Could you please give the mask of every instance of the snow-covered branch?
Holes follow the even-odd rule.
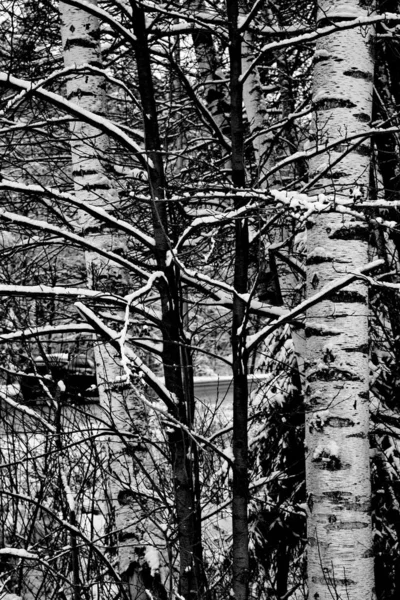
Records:
[[[40,285],[33,286],[27,285],[16,285],[0,284],[0,296],[42,297],[58,296],[59,297],[86,298],[125,307],[126,303],[121,296],[111,294],[89,289],[69,287]]]
[[[4,385],[0,386],[0,399],[5,402],[14,409],[22,413],[27,417],[33,418],[43,424],[48,431],[54,434],[56,433],[56,428],[51,424],[43,417],[33,409],[22,404],[14,400],[13,401],[13,397],[18,397],[20,392],[20,388],[19,384],[15,383],[15,384]]]
[[[141,374],[144,381],[155,391],[157,395],[166,405],[169,409],[173,410],[176,403],[176,398],[166,387],[162,380],[154,374],[151,370],[134,352],[131,348],[127,348],[124,352],[128,363],[127,367],[128,371],[127,375],[130,376],[131,372],[129,370],[131,368]],[[121,350],[119,341],[121,334],[111,329],[89,308],[80,302],[74,304],[81,314],[99,335],[114,347],[119,353]]]
[[[400,22],[400,14],[396,13],[384,13],[379,15],[374,15],[366,17],[358,17],[354,19],[341,22],[335,22],[335,24],[322,28],[318,28],[314,31],[309,33],[305,33],[301,35],[283,40],[269,43],[263,46],[261,50],[249,67],[241,76],[242,83],[246,80],[254,68],[267,53],[272,51],[307,43],[314,42],[318,39],[342,31],[386,21]]]
[[[93,3],[82,0],[63,0],[64,3],[73,6],[86,12],[98,18],[102,21],[110,25],[114,30],[119,32],[123,37],[127,41],[135,47],[137,40],[135,35],[125,27],[123,26],[121,22],[112,16],[112,14]]]
[[[334,150],[335,148],[352,141],[369,138],[375,135],[386,135],[399,132],[399,127],[393,126],[394,127],[382,128],[371,128],[368,132],[356,133],[338,138],[328,143],[298,151],[288,156],[277,163],[263,177],[260,183],[261,183],[267,179],[273,174],[290,164],[298,160],[303,159],[307,160],[318,155],[326,153],[330,150]],[[343,152],[346,153],[352,149],[351,146]]]
[[[191,234],[200,228],[207,226],[216,226],[231,221],[240,217],[247,216],[250,211],[259,209],[259,205],[251,203],[236,210],[234,210],[224,213],[210,210],[208,214],[197,218],[185,229],[174,248],[177,252]]]
[[[49,232],[57,235],[87,250],[97,253],[105,258],[118,264],[129,270],[134,272],[141,277],[147,278],[150,275],[130,261],[113,252],[105,250],[100,246],[90,242],[87,237],[83,237],[51,224],[45,221],[34,219],[0,209],[0,220],[18,224],[34,229]]]
[[[97,219],[101,222],[131,236],[146,248],[153,249],[155,245],[154,239],[126,221],[114,217],[105,209],[77,199],[73,194],[60,191],[49,187],[32,184],[31,185],[18,182],[14,182],[7,179],[0,180],[0,190],[6,190],[32,194],[40,196],[46,195],[50,197],[78,208],[86,212]]]
[[[289,311],[283,316],[269,324],[256,333],[247,337],[247,347],[248,351],[255,349],[259,344],[262,341],[276,329],[289,322],[305,312],[309,308],[320,302],[330,295],[334,291],[342,289],[360,277],[365,273],[384,265],[384,260],[380,259],[366,265],[362,268],[342,278],[339,278],[326,286],[316,294],[304,301],[293,309]]]
[[[106,118],[85,109],[73,102],[66,99],[62,96],[53,92],[48,91],[41,87],[31,82],[17,78],[5,72],[0,72],[0,83],[13,89],[20,91],[21,96],[31,94],[69,114],[72,116],[97,128],[102,132],[119,142],[127,149],[133,152],[140,162],[146,167],[153,167],[152,161],[145,156],[145,150],[141,147],[119,127]]]

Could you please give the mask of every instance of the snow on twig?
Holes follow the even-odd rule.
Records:
[[[317,28],[315,31],[297,36],[288,38],[283,40],[269,43],[263,46],[259,53],[246,71],[242,74],[240,79],[242,83],[247,79],[253,69],[257,65],[264,55],[272,50],[288,47],[292,47],[297,44],[301,44],[308,43],[337,32],[362,26],[375,24],[384,21],[391,21],[400,22],[400,14],[396,13],[383,13],[383,14],[364,17],[358,17],[350,21],[341,22],[337,22],[333,25],[321,28]]]
[[[273,174],[294,161],[301,159],[308,159],[317,156],[351,141],[359,140],[363,138],[368,138],[374,135],[386,135],[390,133],[396,133],[399,131],[399,127],[394,126],[387,128],[372,128],[365,132],[348,135],[336,139],[328,143],[312,147],[305,150],[300,150],[288,156],[275,164],[263,177],[260,182],[261,183],[271,176]],[[344,155],[349,151],[346,149],[343,154]]]
[[[205,226],[219,225],[220,224],[245,215],[251,210],[260,208],[258,204],[251,204],[242,207],[236,210],[233,210],[226,213],[221,213],[210,211],[209,215],[196,218],[185,230],[180,237],[174,249],[178,250],[193,231],[200,227]]]
[[[111,251],[107,251],[83,237],[51,224],[46,221],[37,220],[4,210],[0,209],[0,219],[10,222],[21,224],[34,229],[50,232],[58,235],[67,240],[71,241],[104,257],[130,270],[143,277],[147,277],[148,273],[138,267],[130,261]]]
[[[49,325],[51,326],[36,327],[13,332],[5,334],[0,333],[0,343],[6,343],[13,340],[24,338],[46,336],[50,334],[59,333],[64,333],[89,332],[93,332],[93,328],[87,324],[78,323],[76,324],[68,324],[56,326]]]
[[[39,285],[34,286],[26,285],[18,285],[0,284],[0,296],[44,297],[49,296],[81,297],[82,298],[94,299],[119,305],[125,306],[125,302],[122,297],[110,293],[106,293],[95,290],[91,290],[83,288],[77,288],[71,287]]]
[[[157,271],[150,276],[146,284],[136,291],[126,296],[125,297],[126,303],[124,325],[120,333],[119,340],[120,351],[123,368],[128,367],[128,359],[125,352],[125,346],[129,323],[130,317],[130,310],[131,306],[134,301],[150,291],[153,287],[157,279],[164,278],[168,284],[165,274],[161,271]]]
[[[144,165],[146,167],[154,168],[153,161],[145,156],[145,150],[141,147],[119,127],[107,119],[82,107],[58,94],[46,90],[41,87],[36,88],[32,82],[20,79],[13,76],[8,73],[0,72],[0,82],[23,93],[31,93],[84,122],[86,122],[118,141],[127,148],[135,153]],[[91,4],[88,6],[95,6]]]
[[[75,498],[73,493],[68,482],[65,470],[64,468],[61,468],[61,478],[65,493],[67,501],[67,502],[70,512],[75,512]]]
[[[133,367],[142,373],[144,381],[151,387],[165,404],[171,408],[175,406],[176,402],[176,397],[166,387],[162,380],[154,374],[151,370],[134,352],[131,348],[125,350],[126,356],[130,364],[129,367]],[[116,332],[110,328],[89,308],[80,302],[74,304],[88,323],[90,323],[95,331],[100,334],[118,350],[120,350],[119,338],[121,334]],[[125,374],[130,378],[131,374],[130,370]],[[144,400],[143,394],[140,394],[141,399]]]
[[[34,560],[38,560],[39,559],[39,555],[35,554],[24,549],[20,549],[11,547],[5,547],[0,549],[0,555],[11,555],[17,558]]]
[[[4,179],[0,183],[0,190],[5,190],[21,192],[43,196],[45,194],[51,197],[68,203],[86,212],[100,221],[113,226],[117,229],[130,235],[146,247],[150,249],[154,248],[155,244],[153,238],[136,228],[126,221],[117,218],[108,213],[106,209],[91,204],[77,199],[74,195],[41,185],[29,185]]]
[[[33,409],[21,404],[13,399],[13,397],[17,397],[20,392],[20,385],[16,383],[3,386],[5,385],[0,386],[0,399],[5,401],[8,405],[17,410],[21,412],[27,416],[31,417],[42,423],[51,433],[56,433],[56,428],[48,422],[45,418],[40,415]]]
[[[133,45],[136,45],[137,39],[135,35],[127,29],[107,11],[92,3],[85,0],[63,0],[65,4],[73,6],[79,8],[92,15],[98,17],[101,21],[109,24],[112,28],[116,30],[128,41]]]
[[[252,335],[247,337],[247,346],[248,352],[254,348],[272,332],[286,323],[303,313],[309,308],[320,302],[332,292],[340,289],[348,285],[358,278],[364,273],[376,269],[384,264],[384,260],[380,259],[370,263],[348,275],[342,278],[336,280],[327,285],[316,294],[304,301],[296,307],[278,319],[269,324],[258,332]]]

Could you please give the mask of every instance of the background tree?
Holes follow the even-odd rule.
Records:
[[[323,485],[313,475],[316,466],[338,466],[330,449],[337,430],[308,401],[314,385],[311,362],[317,360],[317,373],[336,374],[318,386],[344,385],[330,359],[319,368],[320,341],[309,323],[335,303],[347,312],[342,324],[337,313],[328,328],[331,334],[357,327],[365,342],[372,340],[375,445],[374,474],[377,490],[384,481],[384,493],[373,496],[378,551],[384,553],[395,535],[394,460],[385,460],[394,444],[388,428],[398,421],[388,396],[395,335],[393,312],[378,300],[389,292],[397,294],[396,249],[386,232],[397,228],[382,210],[395,210],[396,203],[385,204],[380,164],[395,152],[392,140],[398,130],[387,120],[370,127],[371,91],[355,99],[331,94],[321,79],[334,51],[347,53],[346,40],[354,38],[367,62],[366,37],[376,21],[390,41],[398,15],[355,13],[329,13],[336,5],[321,5],[316,28],[314,3],[299,1],[289,8],[258,3],[171,3],[166,7],[144,2],[94,4],[71,0],[64,7],[64,44],[59,37],[57,5],[39,5],[43,20],[22,17],[21,7],[5,6],[5,40],[2,61],[2,197],[3,251],[1,292],[6,298],[1,341],[8,346],[1,397],[8,440],[4,448],[4,591],[35,595],[143,598],[146,589],[155,597],[225,598],[233,586],[237,597],[303,597],[305,593],[305,514],[312,532]],[[194,392],[204,372],[234,378],[234,423]],[[339,274],[349,241],[335,243],[328,257],[327,242],[315,241],[316,232],[326,235],[326,220],[335,224],[335,233],[374,231],[369,257],[358,238],[359,260]],[[328,586],[320,560],[309,561],[309,580],[331,594],[351,585],[332,553]],[[338,67],[336,85],[372,86],[357,57],[357,70]],[[388,559],[379,559],[378,590],[382,598],[395,588],[395,572]],[[309,503],[305,502],[302,393],[307,397],[308,425]],[[352,308],[366,315],[365,283],[374,285],[375,322],[358,327]],[[95,392],[94,354],[97,359],[97,384],[108,390],[98,407],[84,404]],[[346,362],[362,355],[362,378],[366,376],[366,347],[357,342],[345,354]],[[386,261],[387,281],[352,274],[355,268],[368,273]],[[301,343],[305,310],[309,385],[305,386]],[[366,468],[368,448],[364,427],[356,455]],[[105,410],[108,394],[122,404],[123,419],[116,419],[115,408]],[[93,57],[72,59],[77,46],[95,49]],[[338,114],[351,120],[339,133],[333,124]],[[376,72],[383,73],[390,63],[382,50]],[[330,482],[344,469],[318,470]],[[127,517],[127,523],[109,518],[116,507]],[[88,287],[84,251],[90,255],[91,283]],[[255,393],[253,374],[263,375],[263,387]],[[309,271],[307,299],[303,304],[305,272]],[[100,22],[101,62],[99,52],[95,22]],[[32,40],[30,52],[24,51],[24,38]],[[36,40],[47,40],[46,56]],[[42,469],[55,476],[43,482]],[[357,468],[355,456],[343,461]],[[355,108],[363,96],[368,107]],[[129,559],[121,562],[124,543]],[[367,155],[371,136],[375,151]],[[65,17],[75,12],[76,24]],[[115,442],[104,451],[106,438]],[[306,223],[309,251],[306,262]]]

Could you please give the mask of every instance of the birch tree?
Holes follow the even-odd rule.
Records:
[[[353,598],[372,597],[374,586],[372,539],[370,510],[371,496],[368,433],[368,309],[367,288],[363,282],[358,281],[341,292],[337,292],[307,312],[306,331],[307,360],[306,420],[308,531],[308,580],[310,597],[339,598],[348,595]],[[310,223],[307,234],[307,288],[309,297],[342,273],[351,272],[367,262],[368,227],[354,215],[346,215],[346,206],[356,198],[368,193],[370,170],[370,143],[368,135],[372,113],[372,93],[374,66],[372,48],[374,31],[371,27],[332,34],[317,43],[314,59],[313,91],[315,144],[318,148],[340,136],[347,137],[355,133],[363,134],[355,144],[346,141],[333,151],[310,160],[310,187],[323,194],[332,194],[338,209],[337,214],[319,215]],[[348,19],[369,15],[369,7],[357,2],[319,2],[316,26],[321,27],[329,23],[341,24]]]
[[[225,598],[232,588],[236,597],[305,597],[303,532],[305,511],[309,511],[310,594],[359,595],[354,563],[365,565],[364,592],[370,594],[372,558],[362,555],[372,538],[368,510],[368,461],[366,393],[367,324],[366,285],[378,286],[372,275],[383,261],[368,262],[366,247],[369,214],[378,208],[368,202],[370,137],[396,133],[396,127],[370,126],[372,61],[367,49],[375,21],[396,22],[396,16],[370,13],[355,2],[343,8],[335,2],[321,4],[316,28],[307,3],[296,3],[296,16],[279,15],[279,7],[229,1],[226,6],[172,2],[167,6],[144,2],[103,4],[69,0],[62,6],[64,66],[54,46],[56,72],[45,62],[30,78],[5,64],[0,80],[3,89],[2,154],[19,165],[19,170],[3,170],[0,221],[5,232],[23,232],[34,246],[87,258],[90,286],[64,269],[51,281],[44,267],[36,279],[25,281],[8,267],[23,246],[2,249],[0,293],[22,307],[53,300],[58,321],[44,311],[40,321],[11,319],[0,341],[35,348],[61,333],[96,335],[101,406],[87,442],[79,438],[82,456],[96,456],[93,485],[114,471],[113,506],[122,514],[112,534],[120,535],[120,564],[111,563],[108,553],[98,552],[99,536],[86,536],[80,509],[73,529],[69,518],[57,522],[57,510],[43,504],[62,533],[51,549],[57,554],[63,590],[83,590],[91,599],[96,593],[186,598]],[[1,397],[10,410],[45,428],[46,435],[65,436],[56,454],[72,464],[62,494],[66,518],[74,512],[68,502],[80,472],[69,450],[73,428],[54,434],[55,420],[38,405],[27,413],[25,403],[6,386]],[[233,377],[233,406],[223,405],[222,415],[194,395],[200,355],[220,377]],[[52,176],[23,176],[35,162],[31,149],[33,139],[45,157],[49,139],[61,143],[51,157]],[[308,384],[295,362],[290,326],[302,329],[306,310]],[[40,560],[51,573],[42,545],[22,550],[22,541],[11,534],[13,563]],[[300,386],[306,395],[308,504],[304,500]],[[79,540],[80,569],[72,584],[63,544],[67,537]],[[290,107],[283,93],[271,91],[281,75],[282,57],[290,50],[284,77],[299,87]],[[263,253],[271,244],[275,293],[267,283],[259,294]],[[47,401],[54,407],[60,394],[56,369],[50,368]],[[96,433],[114,439],[110,460],[95,450]],[[13,380],[39,379],[15,355]],[[308,104],[310,50],[315,42],[313,101]],[[155,549],[161,549],[170,571],[167,584],[159,587],[161,563]],[[254,394],[252,374],[263,375],[264,389]],[[18,492],[2,489],[2,498],[19,499]],[[302,282],[308,270],[307,299],[302,301]],[[149,549],[143,541],[154,530],[155,545]],[[216,425],[233,410],[233,424]],[[223,106],[207,95],[206,87],[223,100]],[[308,235],[308,263],[304,266],[306,226]],[[26,493],[23,502],[36,507],[35,500]],[[308,130],[312,110],[315,116],[312,134]],[[29,472],[25,488],[35,489]],[[285,127],[296,133],[282,140]],[[139,458],[142,445],[153,450]],[[222,399],[217,376],[215,398]],[[19,591],[3,578],[7,591]],[[110,550],[116,537],[105,537]],[[100,59],[99,35],[105,51]],[[309,161],[308,181],[303,166]]]
[[[109,482],[113,512],[110,516],[111,529],[115,527],[120,574],[128,580],[127,589],[131,600],[143,597],[144,587],[138,572],[139,558],[137,550],[146,536],[140,521],[140,503],[130,500],[140,487],[139,478],[135,480],[133,464],[135,459],[126,452],[127,442],[121,441],[118,432],[127,426],[136,437],[141,437],[140,431],[146,420],[145,412],[132,393],[126,392],[125,374],[116,351],[110,346],[95,343],[96,370],[101,407],[115,432],[104,445],[103,451],[109,456]],[[78,120],[71,125],[72,174],[76,196],[83,204],[90,203],[109,211],[118,207],[118,193],[106,173],[107,153],[109,146],[108,137],[96,128]],[[78,69],[85,66],[101,69],[100,26],[98,18],[72,6],[60,2],[61,20],[61,33],[65,68]],[[67,98],[81,107],[103,116],[106,112],[105,95],[105,80],[101,73],[95,74],[87,73],[80,76],[74,74],[67,79]],[[89,285],[94,288],[102,287],[101,281],[107,280],[107,288],[111,284],[128,287],[128,274],[116,264],[99,258],[95,250],[86,252],[86,265]],[[124,245],[123,235],[112,235],[108,232],[84,211],[78,210],[73,220],[75,230],[88,232],[94,245],[114,251]],[[137,460],[143,460],[143,453],[136,447]],[[135,451],[135,443],[130,444],[131,453]]]

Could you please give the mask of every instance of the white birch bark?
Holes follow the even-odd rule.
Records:
[[[137,561],[135,549],[140,543],[143,535],[140,510],[132,501],[132,490],[138,488],[129,453],[137,451],[134,444],[125,444],[117,434],[122,430],[138,434],[144,425],[143,410],[125,384],[120,382],[125,378],[117,352],[109,346],[101,343],[95,347],[96,367],[102,417],[106,416],[115,432],[108,440],[110,487],[114,511],[114,521],[118,547],[119,569],[120,574],[127,573]],[[75,195],[79,200],[111,209],[118,201],[118,193],[106,174],[104,165],[108,144],[108,138],[91,125],[77,120],[71,124],[71,149]],[[79,9],[60,2],[62,42],[65,67],[88,65],[101,67],[99,19]],[[67,96],[81,107],[100,114],[105,112],[105,79],[100,75],[81,74],[71,76],[67,83]],[[106,261],[94,253],[87,252],[86,257],[89,285],[101,284],[101,280],[110,280],[122,284],[127,284],[127,274],[114,263]],[[114,236],[107,232],[89,235],[99,247],[113,249],[124,244],[124,236]],[[76,227],[85,230],[95,227],[97,221],[78,209],[73,221]],[[139,594],[130,596],[135,599],[144,593],[141,589]]]
[[[252,142],[258,173],[258,179],[264,180],[264,176],[268,173],[270,166],[269,146],[271,142],[271,137],[264,130],[266,129],[265,118],[265,106],[263,100],[261,89],[261,84],[257,70],[254,67],[244,82],[243,89],[243,102],[252,138]],[[250,66],[254,57],[254,46],[251,33],[248,29],[243,33],[242,56],[242,73],[246,73]]]
[[[306,408],[306,474],[308,498],[308,571],[309,597],[315,599],[350,598],[354,600],[372,599],[374,585],[370,507],[370,475],[368,433],[368,310],[366,285],[356,282],[307,311],[306,344],[307,389],[305,394]],[[316,142],[319,146],[339,136],[368,131],[372,111],[373,61],[371,49],[373,29],[369,27],[335,33],[316,42],[313,100],[315,108],[315,128]],[[367,226],[354,218],[335,213],[317,216],[308,229],[307,290],[309,297],[331,281],[367,263]],[[330,167],[315,184],[314,189],[334,194],[338,202],[346,202],[355,186],[368,188],[370,143],[367,137],[355,149],[344,144],[334,152],[316,157],[310,161],[310,179],[314,178]],[[319,2],[318,25],[322,27],[331,18],[338,22],[367,14],[365,3],[356,1],[324,0]],[[341,158],[341,152],[352,149]]]
[[[197,32],[192,35],[197,64],[197,71],[201,82],[205,88],[205,98],[210,111],[216,123],[222,132],[229,127],[229,123],[225,114],[224,104],[228,105],[229,100],[226,97],[226,83],[222,83],[226,77],[219,66],[217,57],[211,34],[203,32]],[[191,8],[195,16],[204,9],[204,0],[196,0]]]

